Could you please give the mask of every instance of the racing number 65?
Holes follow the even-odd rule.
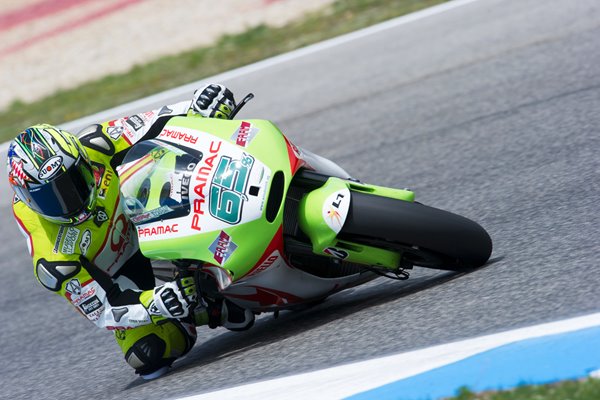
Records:
[[[233,160],[227,156],[222,156],[217,167],[215,174],[211,183],[209,207],[210,215],[229,224],[236,224],[240,222],[242,214],[243,202],[247,199],[245,195],[245,191],[251,170],[254,163],[254,158],[245,153],[240,160]]]

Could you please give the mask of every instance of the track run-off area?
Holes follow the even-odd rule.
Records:
[[[381,279],[336,295],[314,308],[300,312],[283,312],[277,320],[267,314],[247,333],[200,329],[198,343],[186,357],[175,362],[173,372],[158,380],[143,383],[126,365],[110,332],[96,329],[59,297],[46,291],[35,280],[25,242],[12,218],[9,189],[4,179],[0,185],[0,236],[0,335],[4,357],[0,368],[1,398],[20,399],[125,398],[146,400],[181,397],[378,358],[599,312],[600,296],[597,254],[600,235],[600,157],[600,5],[594,0],[481,0],[456,2],[342,38],[216,77],[241,98],[249,91],[256,95],[237,118],[271,118],[295,143],[331,159],[365,182],[414,190],[420,202],[473,218],[489,231],[495,244],[490,264],[466,275],[416,268],[407,282]],[[99,120],[132,113],[190,97],[198,83],[91,117]],[[91,120],[63,125],[75,131]]]

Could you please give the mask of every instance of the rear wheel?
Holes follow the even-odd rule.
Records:
[[[476,268],[485,264],[491,255],[492,243],[490,236],[479,224],[467,218],[445,211],[424,205],[360,192],[352,192],[352,198],[347,219],[338,237],[342,239],[401,251],[405,262],[414,265],[446,270],[461,271]]]

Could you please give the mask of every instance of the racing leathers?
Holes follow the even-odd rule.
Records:
[[[190,350],[197,338],[194,324],[173,317],[168,311],[169,305],[159,304],[161,293],[169,290],[168,284],[156,288],[150,261],[140,253],[135,228],[124,214],[116,169],[131,146],[137,142],[157,136],[171,116],[193,113],[208,117],[227,117],[234,105],[231,93],[220,85],[211,85],[196,93],[193,100],[166,106],[159,109],[90,126],[79,134],[79,139],[91,161],[96,181],[96,206],[92,216],[80,224],[67,226],[54,223],[43,218],[15,196],[13,203],[14,216],[27,241],[28,249],[33,260],[35,276],[44,287],[64,297],[80,313],[99,327],[115,330],[115,337],[125,356],[126,361],[140,374],[148,375],[171,364],[173,360]],[[222,96],[225,90],[229,93],[231,100]]]

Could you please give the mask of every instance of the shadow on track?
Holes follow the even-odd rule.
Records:
[[[269,343],[277,342],[287,338],[339,319],[345,318],[357,312],[376,306],[397,300],[445,283],[488,267],[500,261],[503,257],[493,258],[484,266],[474,270],[465,272],[444,272],[431,276],[415,278],[402,283],[396,281],[377,278],[371,286],[349,289],[330,297],[319,304],[301,311],[289,311],[281,312],[279,318],[265,317],[258,319],[254,327],[246,332],[226,332],[222,334],[196,346],[185,358],[178,362],[177,370],[184,370],[210,364],[214,361],[235,353],[242,353],[247,350],[257,348]]]
[[[257,320],[253,328],[244,332],[230,332],[221,328],[223,333],[206,341],[197,344],[188,355],[177,361],[169,375],[204,366],[208,366],[214,362],[228,357],[235,354],[241,354],[251,349],[255,349],[293,336],[339,319],[343,319],[363,310],[397,300],[428,289],[438,286],[474,272],[484,269],[502,260],[505,257],[496,257],[488,261],[484,266],[470,271],[460,272],[439,272],[432,275],[414,278],[401,282],[379,278],[364,286],[348,289],[330,297],[315,306],[299,311],[282,311],[278,318],[269,317],[267,313]],[[146,382],[139,378],[126,385],[125,390],[136,387]],[[199,327],[199,337],[202,338],[202,330],[209,328]]]

